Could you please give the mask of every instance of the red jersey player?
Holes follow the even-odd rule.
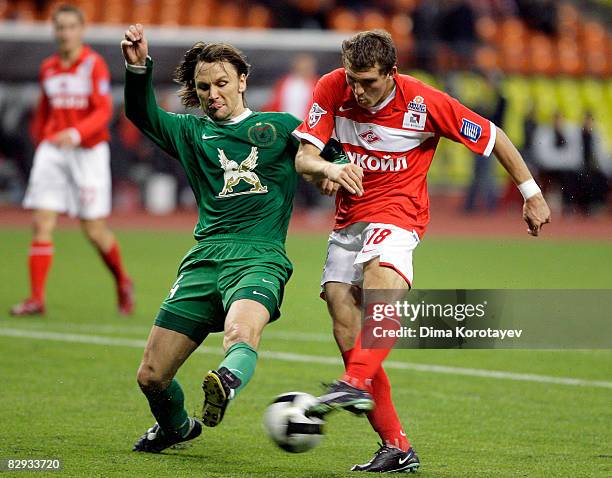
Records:
[[[383,446],[367,464],[353,466],[352,470],[376,472],[415,471],[420,463],[403,430],[391,398],[390,385],[382,364],[389,352],[389,347],[369,347],[361,330],[361,289],[396,291],[409,289],[413,280],[412,254],[424,234],[429,218],[429,204],[426,176],[440,138],[445,137],[461,143],[477,154],[487,156],[494,153],[522,192],[525,199],[523,214],[531,235],[537,236],[543,224],[549,222],[550,210],[520,155],[503,131],[447,95],[411,77],[397,73],[395,48],[389,34],[380,30],[359,33],[342,44],[343,67],[323,76],[316,86],[308,118],[294,133],[302,142],[295,161],[298,172],[320,183],[323,190],[329,193],[337,190],[335,227],[329,238],[327,258],[322,279],[323,290],[333,322],[334,335],[345,362],[345,372],[307,413],[323,415],[335,409],[347,409],[355,413],[367,413],[370,423],[383,439]],[[351,162],[343,165],[324,161],[318,154],[333,134],[339,140]]]
[[[31,297],[11,308],[11,314],[18,316],[41,314],[45,312],[45,284],[53,255],[52,233],[55,227],[58,213],[67,213],[79,216],[83,231],[96,248],[115,279],[120,313],[129,314],[133,309],[133,285],[123,267],[118,245],[104,218],[111,212],[111,184],[108,125],[112,115],[109,71],[102,57],[82,43],[84,20],[82,12],[77,7],[61,6],[53,13],[53,23],[58,53],[45,60],[41,66],[40,77],[42,92],[33,123],[33,136],[38,144],[23,207],[33,210],[33,237],[29,257]]]

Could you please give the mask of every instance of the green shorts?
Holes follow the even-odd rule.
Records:
[[[282,302],[284,288],[292,273],[292,266],[281,243],[264,238],[245,235],[229,234],[216,236],[201,241],[189,251],[180,264],[177,277],[162,305],[155,321],[155,325],[185,334],[200,344],[209,333],[223,331],[226,313],[234,301],[247,298],[258,302],[265,306],[270,314],[270,321],[276,320],[280,315],[280,306]]]

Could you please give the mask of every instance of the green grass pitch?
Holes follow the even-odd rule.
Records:
[[[111,279],[95,253],[76,230],[63,230],[56,235],[56,254],[48,285],[48,314],[45,318],[11,319],[6,312],[12,303],[25,296],[28,231],[16,229],[0,230],[1,263],[0,276],[0,458],[62,458],[65,469],[53,476],[316,477],[355,476],[347,471],[353,464],[367,462],[376,448],[377,437],[366,420],[339,413],[329,418],[324,442],[313,451],[297,456],[280,451],[265,437],[261,423],[264,407],[277,394],[293,390],[320,393],[319,382],[333,379],[341,372],[341,365],[286,360],[270,352],[284,352],[309,357],[337,357],[325,306],[318,298],[318,282],[325,251],[325,236],[290,236],[288,250],[296,271],[287,289],[282,319],[267,328],[261,346],[263,353],[253,381],[230,407],[222,425],[207,430],[195,441],[158,456],[130,452],[132,443],[154,422],[134,379],[144,342],[158,306],[172,284],[179,260],[192,243],[189,232],[118,232],[126,262],[137,284],[137,313],[131,319],[117,316]],[[612,476],[612,389],[604,386],[577,386],[391,368],[389,373],[399,414],[422,462],[419,477],[577,477]],[[485,240],[426,238],[415,253],[415,286],[422,288],[610,288],[612,284],[612,242],[571,243],[529,239]],[[522,351],[394,350],[389,358],[394,362],[439,365],[612,382],[612,351]],[[217,335],[208,339],[204,353],[195,354],[179,372],[189,412],[200,411],[202,374],[219,363],[221,342]]]

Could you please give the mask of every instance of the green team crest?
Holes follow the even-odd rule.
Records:
[[[222,198],[248,194],[263,194],[268,192],[268,187],[262,185],[257,174],[253,171],[257,165],[258,157],[258,148],[254,146],[247,158],[239,164],[235,160],[228,159],[224,151],[218,148],[218,155],[221,166],[224,170],[224,185],[222,190],[217,197]],[[234,192],[234,187],[239,185],[242,180],[251,185],[251,189],[246,191]]]
[[[276,141],[277,137],[277,132],[275,126],[270,123],[257,122],[256,124],[250,127],[247,133],[250,141],[255,144],[261,147],[270,146]]]

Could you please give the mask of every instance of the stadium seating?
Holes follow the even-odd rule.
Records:
[[[479,2],[475,27],[481,47],[475,50],[474,64],[483,69],[499,68],[509,74],[538,74],[551,75],[562,74],[575,76],[592,75],[602,77],[612,75],[612,38],[602,23],[584,16],[572,3],[559,2],[557,26],[558,34],[554,36],[531,29],[517,16],[495,14],[493,2]],[[283,26],[282,19],[275,15],[270,6],[272,2],[252,2],[205,0],[76,0],[72,2],[84,10],[89,21],[93,23],[120,24],[135,20],[150,25],[241,28],[263,29]],[[359,1],[354,8],[345,2],[292,2],[293,7],[301,9],[304,16],[314,15],[325,18],[323,27],[342,32],[379,28],[385,28],[391,32],[399,48],[402,65],[412,65],[414,46],[412,13],[424,0],[392,0],[384,2],[375,2],[364,8]],[[44,2],[31,0],[0,0],[0,18],[13,19],[26,22],[45,20],[60,0]],[[442,46],[437,54],[438,68],[455,68],[459,63],[449,49]]]

